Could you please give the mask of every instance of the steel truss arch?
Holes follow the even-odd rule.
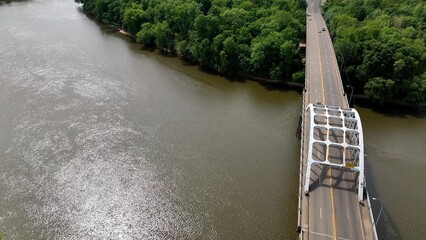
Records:
[[[358,173],[358,200],[363,202],[364,184],[364,147],[363,134],[360,116],[356,110],[352,108],[345,108],[326,106],[319,104],[309,104],[306,109],[309,123],[308,132],[308,144],[307,167],[305,185],[305,194],[309,193],[310,180],[311,170],[313,165],[325,165],[338,168],[343,168],[351,170]],[[317,148],[323,149],[322,154]],[[314,155],[314,148],[318,151]],[[337,152],[338,154],[333,154],[332,152]],[[331,151],[331,149],[336,149],[335,151]]]

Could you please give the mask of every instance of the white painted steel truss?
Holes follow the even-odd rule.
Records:
[[[361,203],[363,199],[364,181],[364,148],[362,128],[360,117],[358,113],[355,109],[349,108],[331,107],[318,104],[309,104],[306,110],[309,123],[308,132],[308,145],[307,166],[305,186],[305,194],[309,194],[310,178],[312,165],[327,165],[332,167],[349,169],[358,173],[358,199]]]

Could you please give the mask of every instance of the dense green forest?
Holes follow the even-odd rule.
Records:
[[[426,101],[426,2],[422,0],[327,0],[324,7],[325,17],[332,36],[338,60],[341,65],[342,75],[349,78],[357,91],[364,93],[374,101],[381,104],[390,100],[401,100],[411,103],[420,103]]]
[[[137,42],[148,48],[156,47],[173,54],[178,54],[188,60],[222,73],[245,75],[251,75],[280,80],[292,78],[300,82],[304,82],[304,67],[301,56],[298,51],[298,45],[301,39],[305,39],[305,12],[306,4],[305,0],[75,0],[82,2],[84,10],[107,24],[111,24],[124,29],[135,37]]]
[[[280,80],[293,78],[293,81],[304,82],[304,68],[301,55],[298,50],[298,43],[305,38],[305,0],[75,0],[82,2],[85,11],[107,24],[122,28],[134,36],[137,41],[147,48],[159,48],[169,53],[179,55],[190,61],[209,68],[221,73],[256,76]],[[357,92],[365,94],[375,102],[381,104],[391,100],[401,100],[411,103],[421,103],[426,101],[426,2],[422,0],[327,0],[323,10],[332,36],[343,79],[349,79]]]

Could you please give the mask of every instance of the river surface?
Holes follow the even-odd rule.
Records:
[[[178,59],[140,50],[140,46],[118,33],[109,33],[81,12],[81,7],[72,1],[0,1],[0,230],[8,239],[296,239],[297,203],[300,145],[295,135],[302,99],[297,92],[268,89],[254,82],[231,81],[205,72]],[[377,113],[369,109],[359,108],[363,121],[372,180],[371,193],[385,202],[385,209],[379,220],[379,232],[388,239],[422,239],[426,234],[426,209],[422,207],[426,197],[426,116],[401,114],[394,116]],[[375,204],[376,215],[381,206]]]

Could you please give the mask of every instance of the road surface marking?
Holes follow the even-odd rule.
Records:
[[[324,86],[323,71],[322,67],[321,54],[321,50],[319,42],[319,38],[317,35],[316,39],[317,38],[318,51],[319,55],[320,71],[321,80],[322,86],[322,91],[323,99],[322,104],[326,105],[325,93],[324,88],[325,90]],[[318,29],[318,26],[316,23],[317,27]]]
[[[337,88],[336,91],[337,89],[339,104],[341,106],[346,105],[342,103],[342,98],[340,92],[339,84],[338,81],[342,82],[342,80],[341,80],[337,64],[337,60],[336,59],[334,54],[333,56],[334,50],[332,44],[328,44],[329,46],[330,55],[335,58],[332,61],[334,76],[335,74],[336,81],[334,81]],[[331,39],[326,39],[330,42],[331,42]]]
[[[347,208],[347,215],[348,219],[350,219],[349,216],[349,210]]]
[[[334,236],[333,238],[334,240],[338,240],[338,233],[336,223],[335,205],[334,202],[334,192],[332,186],[332,170],[333,169],[329,168],[330,176],[330,190],[332,209],[332,213],[333,231]],[[322,83],[323,99],[323,104],[326,105],[325,91],[324,86],[324,82],[322,69],[321,56],[321,50],[319,42],[319,38],[317,35],[317,43],[319,51],[320,61],[320,66]],[[327,156],[329,154],[326,154],[326,158]],[[326,150],[329,151],[329,149]]]
[[[309,231],[302,229],[304,232],[309,232],[311,234],[317,235],[325,237],[333,238],[333,236],[326,234],[321,233],[312,231]],[[344,238],[338,238],[338,240],[348,240],[350,239]]]
[[[322,208],[320,208],[320,219],[322,219]]]
[[[333,183],[332,170],[333,169],[329,168],[330,176],[330,193],[331,197],[332,213],[333,228],[334,240],[338,240],[338,233],[336,223],[335,207],[334,198],[334,193],[332,185]]]
[[[340,75],[339,68],[337,64],[337,60],[332,43],[331,39],[329,33],[327,37],[327,42],[331,43],[332,44],[326,44],[328,45],[328,49],[333,60],[331,60],[333,67],[333,72],[335,76],[336,80],[339,80],[342,84],[342,81]],[[346,107],[346,104],[344,104],[344,100],[342,103],[341,91],[341,87],[340,89],[338,81],[335,81],[334,80],[334,85],[336,85],[338,94],[337,95],[339,100],[340,106],[342,106]],[[343,83],[342,86],[343,88]]]

